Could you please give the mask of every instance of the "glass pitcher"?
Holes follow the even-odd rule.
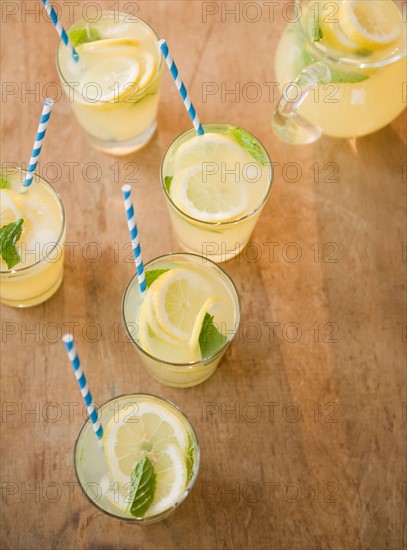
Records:
[[[407,97],[406,28],[407,2],[387,0],[295,0],[293,21],[285,30],[278,44],[275,61],[276,77],[282,92],[281,98],[273,115],[272,124],[273,131],[281,140],[291,143],[310,143],[319,139],[322,133],[333,137],[346,138],[363,136],[386,126],[402,112],[406,105]]]

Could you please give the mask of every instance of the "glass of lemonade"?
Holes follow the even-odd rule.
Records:
[[[240,318],[240,302],[235,286],[226,273],[218,265],[197,255],[181,253],[163,255],[147,263],[145,267],[147,291],[142,298],[136,274],[131,280],[124,293],[122,307],[124,324],[130,339],[134,344],[147,371],[157,380],[166,385],[180,388],[194,386],[204,381],[212,375],[238,330]]]
[[[108,153],[119,155],[126,155],[143,147],[150,139],[155,132],[162,70],[162,56],[157,42],[158,38],[154,31],[143,21],[128,14],[115,11],[103,11],[100,19],[93,24],[83,19],[76,22],[67,30],[80,58],[77,64],[61,41],[57,51],[57,65],[60,78],[71,103],[76,117],[93,145],[97,148]]]
[[[282,90],[282,97],[273,116],[272,129],[281,140],[291,143],[310,143],[319,138],[322,133],[333,137],[346,138],[363,136],[384,127],[399,115],[405,108],[405,83],[407,79],[406,46],[407,36],[407,26],[401,11],[402,2],[389,0],[296,0],[297,22],[289,25],[283,33],[276,51],[275,66],[276,76]]]
[[[178,407],[169,401],[147,394],[133,394],[113,398],[98,409],[99,419],[104,428],[103,449],[99,444],[90,420],[86,421],[82,427],[76,442],[74,454],[74,464],[78,481],[86,497],[99,509],[109,515],[122,520],[140,524],[154,523],[163,519],[173,512],[185,499],[193,487],[198,474],[200,458],[200,449],[195,431],[187,418]]]
[[[237,256],[248,242],[271,190],[272,180],[272,165],[266,150],[253,135],[239,127],[222,123],[204,124],[205,135],[197,136],[194,130],[190,130],[177,137],[167,150],[161,163],[161,182],[173,227],[181,247],[188,252],[195,252],[216,262],[222,262]]]
[[[63,279],[63,272],[65,229],[65,219],[64,208],[57,192],[43,179],[35,175],[32,183],[23,194],[22,187],[27,171],[17,168],[0,175],[0,301],[8,306],[21,307],[34,306],[45,301],[57,291]]]

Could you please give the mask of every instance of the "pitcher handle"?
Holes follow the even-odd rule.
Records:
[[[320,138],[322,132],[321,128],[313,124],[298,113],[299,108],[314,86],[321,82],[329,82],[331,75],[329,68],[325,63],[318,62],[304,68],[295,80],[288,85],[286,91],[282,95],[273,115],[272,122],[272,128],[275,134],[283,141],[293,144],[298,144],[311,143]],[[297,92],[299,87],[301,91],[299,98],[290,100],[287,95],[294,86]]]

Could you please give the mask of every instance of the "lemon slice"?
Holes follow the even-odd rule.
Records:
[[[138,62],[139,42],[131,39],[122,39],[116,38],[85,43],[78,47],[78,52],[84,64],[85,68],[78,77],[80,89],[84,91],[88,90],[88,94],[92,94],[98,101],[109,102],[122,100],[126,95],[135,93],[137,80],[142,77],[140,63]],[[92,87],[96,85],[96,92]]]
[[[141,402],[134,406],[134,412],[130,408],[120,410],[111,420],[106,428],[103,441],[106,459],[113,477],[115,481],[124,484],[128,483],[135,464],[147,456],[151,459],[155,469],[163,464],[161,454],[167,452],[170,445],[177,447],[181,456],[186,456],[188,441],[187,431],[172,412],[160,405],[146,402]],[[157,490],[160,481],[157,476]]]
[[[157,320],[156,315],[151,297],[151,293],[150,296],[146,297],[147,316],[150,329],[150,333],[152,333],[155,337],[171,346],[179,346],[180,341],[175,338],[171,336],[161,328]]]
[[[141,347],[149,354],[153,355],[154,346],[153,337],[155,336],[149,324],[148,313],[147,295],[144,299],[140,307],[138,320],[137,327],[138,331],[137,334],[137,338]]]
[[[212,307],[220,301],[217,297],[211,297],[206,300],[198,314],[189,340],[189,347],[193,348],[197,347],[199,342],[199,338],[206,313],[208,313],[214,308]]]
[[[210,222],[219,222],[228,221],[242,216],[248,207],[248,194],[243,184],[235,174],[228,173],[209,175],[199,165],[176,172],[173,179],[170,190],[170,195],[176,205],[186,214],[198,220]]]
[[[353,52],[358,49],[360,49],[360,47],[357,43],[353,41],[347,36],[336,22],[325,21],[322,17],[319,23],[323,34],[323,45],[335,50]]]
[[[177,502],[184,492],[187,484],[187,470],[185,456],[177,446],[170,444],[167,449],[158,456],[154,464],[157,485],[154,498],[146,515],[153,515],[158,514],[168,509]]]
[[[146,517],[158,514],[169,509],[173,505],[177,502],[184,492],[187,484],[187,470],[185,457],[177,446],[171,444],[163,452],[158,455],[154,461],[154,469],[156,476],[156,488],[153,500],[145,515]],[[119,491],[112,490],[115,486],[110,484],[108,479],[103,479],[99,484],[103,492],[112,505],[120,509],[125,513],[128,513],[130,504],[129,499],[130,488],[128,483],[123,487],[119,487]]]
[[[136,83],[138,88],[138,92],[143,91],[152,81],[155,75],[156,71],[156,66],[154,57],[150,52],[140,51],[138,55],[138,61],[140,68],[140,72],[139,77]]]
[[[182,342],[188,343],[196,318],[202,307],[202,289],[204,285],[203,279],[196,274],[186,269],[180,268],[174,268],[160,276],[151,287],[150,292],[155,317],[160,328],[170,336]]]
[[[174,162],[174,169],[175,173],[170,190],[171,197],[177,206],[187,214],[199,220],[213,222],[226,221],[240,216],[248,206],[248,198],[244,186],[243,169],[248,161],[246,152],[237,142],[225,135],[213,133],[206,133],[201,136],[197,136],[183,143],[175,153]]]
[[[171,336],[161,329],[156,318],[151,296],[151,290],[145,296],[142,304],[140,310],[139,322],[147,325],[148,329],[145,335],[145,328],[142,332],[142,341],[147,340],[148,344],[147,345],[150,349],[154,346],[151,338],[157,338],[165,342],[170,345],[175,346],[179,345],[179,341]]]
[[[142,349],[154,357],[169,361],[169,358],[176,356],[179,363],[187,363],[196,361],[200,359],[200,354],[198,348],[191,349],[185,340],[176,339],[160,327],[151,298],[151,287],[148,291],[140,307],[138,321],[138,332],[137,336],[138,342]],[[155,281],[152,286],[156,285]]]
[[[401,30],[401,14],[394,2],[387,0],[376,0],[372,1],[354,0],[343,0],[339,5],[339,14],[338,12],[339,25],[342,30],[349,39],[357,44],[359,48],[379,49],[392,43],[400,36]]]
[[[221,163],[226,163],[228,168],[234,167],[236,163],[244,163],[246,158],[244,152],[238,143],[227,136],[221,134],[211,133],[205,133],[204,135],[196,136],[182,144],[178,149],[175,155],[174,162],[175,171],[183,170],[185,168],[190,168],[195,165],[202,165],[202,163],[215,163],[220,170]]]

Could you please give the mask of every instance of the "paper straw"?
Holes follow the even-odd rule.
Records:
[[[79,62],[79,57],[64,28],[59,20],[57,15],[49,0],[42,0],[46,10],[54,25],[62,41],[68,49],[71,55],[75,62]]]
[[[204,134],[204,131],[198,116],[183,82],[179,75],[177,67],[169,51],[168,45],[164,39],[160,39],[158,43],[160,47],[168,67],[175,82],[177,88],[183,100],[186,109],[191,119],[197,134],[200,135]]]
[[[133,250],[137,274],[140,291],[141,295],[143,296],[147,288],[145,277],[145,273],[137,227],[131,195],[131,187],[128,185],[123,185],[121,188],[124,200],[124,205],[126,213],[129,232]]]
[[[54,103],[53,99],[47,98],[44,103],[44,104],[39,124],[30,160],[26,175],[25,180],[23,184],[23,191],[27,191],[27,189],[31,184],[33,180],[35,171],[41,151],[51,113]]]
[[[80,364],[79,358],[76,351],[73,337],[70,333],[63,335],[63,340],[76,377],[88,412],[89,417],[98,440],[100,446],[103,446],[103,428],[99,421],[97,412],[93,402],[92,396],[87,384],[86,379]]]

